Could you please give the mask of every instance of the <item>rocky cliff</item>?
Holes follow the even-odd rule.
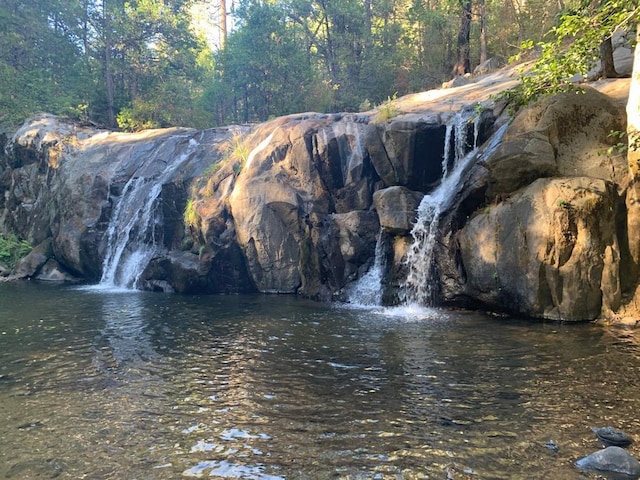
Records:
[[[489,76],[471,86],[404,97],[392,105],[391,111],[356,114],[298,114],[255,126],[240,126],[202,131],[174,129],[125,134],[84,127],[44,114],[29,120],[8,141],[0,160],[0,232],[13,232],[39,246],[14,272],[22,277],[57,279],[67,277],[146,289],[187,293],[260,292],[295,293],[318,299],[342,299],[351,286],[373,266],[377,243],[384,270],[380,286],[385,303],[404,301],[410,269],[426,272],[425,281],[435,284],[431,301],[440,304],[471,306],[541,318],[584,321],[617,312],[637,283],[637,274],[628,264],[625,215],[626,162],[623,154],[608,149],[618,141],[609,132],[625,130],[624,104],[594,89],[551,98],[524,111],[511,122],[499,144],[487,147],[489,138],[511,119],[489,96],[510,85],[511,78]],[[461,169],[459,182],[433,221],[438,232],[428,264],[406,262],[416,238],[414,228],[422,199],[436,192],[459,159],[474,151],[472,159]]]

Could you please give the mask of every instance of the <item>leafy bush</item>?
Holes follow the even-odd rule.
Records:
[[[522,83],[498,96],[510,102],[512,110],[516,111],[545,96],[570,91],[582,92],[575,84],[577,74],[584,76],[595,66],[599,58],[599,48],[603,40],[611,37],[616,30],[634,27],[640,15],[640,9],[635,0],[611,0],[604,2],[582,2],[578,8],[565,11],[559,18],[557,25],[550,30],[547,41],[536,43],[527,40],[522,46],[523,53],[511,60],[517,60],[525,53],[535,50],[539,51],[539,57],[528,72],[524,72],[520,77]]]
[[[244,135],[240,131],[236,130],[230,138],[223,143],[221,147],[225,152],[223,160],[228,160],[234,162],[238,162],[240,166],[235,168],[242,169],[248,159],[250,152],[249,146]]]
[[[394,103],[397,99],[397,94],[394,94],[393,97],[388,97],[387,100],[377,107],[378,112],[373,121],[375,123],[383,123],[395,117],[401,113]]]
[[[6,264],[11,269],[13,269],[19,260],[27,255],[32,249],[30,243],[24,240],[19,240],[13,233],[5,236],[0,235],[0,261]]]
[[[199,217],[196,211],[195,206],[195,202],[190,198],[187,202],[184,213],[184,222],[187,227],[195,229],[198,228],[199,222]]]

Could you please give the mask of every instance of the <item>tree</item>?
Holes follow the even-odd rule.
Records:
[[[206,58],[211,55],[204,38],[197,38],[190,28],[190,16],[187,3],[180,0],[133,0],[123,3],[118,0],[111,10],[112,17],[103,33],[105,46],[113,38],[111,48],[105,48],[109,53],[110,63],[105,63],[104,69],[112,71],[110,77],[118,81],[113,85],[113,99],[118,127],[133,130],[143,128],[169,126],[178,124],[192,126],[202,125],[202,113],[197,110],[197,99],[203,94],[205,77],[211,74],[212,60]],[[112,99],[107,91],[107,99]]]
[[[529,73],[521,76],[521,84],[505,94],[513,103],[516,108],[526,105],[542,96],[575,89],[573,78],[577,74],[586,75],[600,57],[600,51],[603,41],[609,39],[617,29],[630,29],[640,14],[640,8],[635,0],[609,0],[595,5],[590,1],[583,1],[577,8],[564,12],[557,25],[551,29],[549,41],[536,44],[532,41],[526,42],[525,48],[530,50],[537,46],[542,52]]]
[[[514,52],[514,46],[527,35],[538,41],[537,33],[556,13],[558,0],[311,0],[236,0],[232,6],[228,0],[40,0],[36,2],[4,0],[0,1],[0,74],[16,81],[0,84],[0,123],[15,122],[38,110],[73,115],[98,124],[127,129],[174,125],[205,126],[236,121],[253,121],[302,110],[331,111],[352,111],[385,101],[389,97],[435,87],[448,78],[454,65],[459,73],[465,73],[489,52],[507,57]],[[234,12],[234,26],[225,36],[227,7]],[[566,0],[570,4],[581,0]]]
[[[488,58],[487,37],[487,25],[486,4],[485,0],[479,0],[479,6],[480,28],[480,57],[479,64],[485,63]]]
[[[452,72],[454,76],[459,75],[463,75],[471,72],[470,59],[470,43],[471,21],[472,16],[471,7],[472,7],[471,0],[459,0],[460,6],[460,24],[457,37],[457,60]]]
[[[83,84],[86,79],[86,71],[81,59],[79,30],[74,18],[80,9],[78,1],[44,0],[37,2],[26,2],[18,0],[3,0],[0,5],[0,74],[4,80],[0,85],[0,123],[11,126],[39,109],[59,112],[68,111],[82,103]]]
[[[632,272],[636,278],[639,272],[640,262],[640,24],[638,24],[637,29],[633,70],[627,106],[627,125],[628,147],[627,157],[631,182],[627,194],[627,223],[630,253],[633,261]]]
[[[262,2],[243,2],[236,12],[236,20],[241,27],[229,35],[225,49],[218,53],[213,84],[209,88],[206,95],[206,108],[216,116],[218,123],[262,121],[272,116],[307,110],[308,102],[317,97],[318,78],[304,44],[304,35],[299,26],[290,17],[281,4]]]
[[[228,33],[227,26],[227,5],[226,0],[220,0],[220,5],[219,9],[220,15],[220,44],[221,48],[225,48],[224,47]]]
[[[114,87],[112,65],[112,42],[111,15],[108,0],[103,0],[102,19],[103,21],[102,28],[104,43],[104,72],[105,84],[106,102],[107,106],[106,115],[107,126],[112,127],[116,126],[114,99]]]
[[[609,35],[599,46],[600,59],[601,65],[597,76],[604,78],[615,78],[619,76],[615,68],[613,54],[613,50],[612,39]]]

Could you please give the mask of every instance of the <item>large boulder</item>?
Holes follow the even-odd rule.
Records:
[[[625,120],[624,111],[605,95],[592,88],[585,87],[582,94],[566,93],[546,98],[521,112],[513,121],[496,151],[487,161],[489,192],[491,199],[500,199],[542,177],[563,176],[585,176],[604,179],[621,185],[625,180],[627,175],[626,159],[623,155],[608,151],[617,141],[610,133],[625,131]]]
[[[53,258],[52,240],[49,238],[42,242],[34,248],[24,257],[18,262],[14,269],[13,276],[16,278],[31,278],[35,277],[46,263]]]
[[[3,201],[0,210],[0,231],[14,232],[35,245],[50,237],[53,256],[63,269],[91,281],[99,280],[105,256],[110,247],[106,233],[113,215],[126,192],[131,189],[132,180],[141,183],[159,182],[158,208],[162,222],[153,233],[160,249],[180,248],[183,236],[182,214],[187,196],[186,188],[189,181],[221,156],[217,148],[210,148],[228,137],[228,132],[221,130],[200,131],[177,128],[126,134],[79,126],[51,115],[40,115],[26,122],[14,135],[6,150],[0,188]],[[176,160],[182,167],[172,175],[161,176]],[[153,200],[147,196],[141,200],[134,213]],[[125,224],[114,230],[127,229]]]
[[[492,156],[488,165],[490,193],[494,198],[500,198],[528,185],[539,178],[555,176],[559,174],[555,152],[547,136],[540,132],[530,131],[518,135],[513,139],[506,138],[498,147],[496,151]]]
[[[348,213],[331,215],[331,219],[335,224],[337,231],[337,244],[345,270],[343,276],[346,281],[354,280],[365,272],[362,268],[368,269],[374,256],[376,243],[380,226],[376,213],[372,211],[353,211]]]
[[[610,314],[619,307],[622,293],[629,283],[627,242],[625,229],[624,184],[628,181],[625,156],[610,148],[618,142],[609,132],[624,130],[624,111],[621,106],[596,90],[586,88],[584,94],[567,93],[545,99],[521,112],[511,124],[495,149],[484,154],[482,160],[474,165],[465,177],[460,191],[440,220],[440,239],[434,247],[440,301],[506,311],[533,317],[573,320],[587,320]]]
[[[618,237],[616,220],[621,202],[612,183],[588,177],[566,177],[550,179],[540,179],[513,195],[509,200],[490,207],[476,215],[457,234],[459,249],[459,268],[463,273],[464,283],[461,293],[493,310],[505,310],[535,317],[571,321],[590,320],[619,308],[621,295],[619,275],[621,253]]]
[[[428,191],[436,185],[442,176],[442,159],[444,152],[446,129],[446,122],[439,114],[418,119],[402,116],[392,119],[386,123],[370,123],[364,137],[365,145],[376,171],[386,186],[404,186],[413,190]]]
[[[358,142],[365,125],[359,117],[334,117],[323,115],[288,116],[260,126],[247,140],[250,151],[236,179],[227,199],[238,242],[245,256],[248,270],[255,286],[260,292],[299,293],[312,297],[326,297],[344,285],[344,277],[336,274],[334,266],[327,263],[327,257],[345,266],[352,261],[341,240],[337,241],[327,230],[332,228],[329,215],[348,215],[353,211],[363,211],[371,206],[375,175],[367,157]],[[336,232],[345,231],[339,225]]]
[[[486,60],[474,68],[473,73],[475,75],[483,75],[491,72],[501,68],[505,66],[507,62],[503,57],[499,56],[494,56]]]
[[[34,278],[38,281],[56,283],[78,283],[83,280],[72,275],[58,263],[55,259],[51,258],[43,265]]]
[[[387,232],[398,234],[408,234],[411,230],[415,221],[417,209],[424,195],[400,186],[395,186],[376,191],[373,197],[374,205],[380,219],[380,224]]]

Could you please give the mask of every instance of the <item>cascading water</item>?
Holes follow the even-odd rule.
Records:
[[[347,300],[350,304],[364,306],[379,306],[382,302],[382,281],[385,269],[383,242],[383,233],[381,229],[376,242],[374,263],[367,273],[351,285],[347,293]]]
[[[476,148],[479,134],[480,118],[473,110],[465,109],[453,116],[446,126],[444,150],[442,161],[442,181],[431,194],[425,195],[417,211],[417,220],[411,232],[413,239],[412,245],[407,257],[408,275],[402,288],[400,295],[404,304],[430,305],[432,293],[430,282],[430,267],[422,268],[432,264],[433,245],[436,239],[438,218],[450,200],[459,189],[460,178],[472,159]],[[349,303],[364,306],[374,306],[381,305],[382,295],[382,280],[384,273],[384,252],[380,242],[382,237],[380,233],[376,247],[374,264],[368,272],[350,287],[347,297]],[[469,125],[473,126],[473,139],[469,138]]]
[[[433,191],[423,197],[417,211],[417,219],[411,231],[413,241],[407,255],[406,263],[407,269],[407,278],[402,286],[400,296],[404,304],[433,305],[435,292],[434,283],[432,276],[433,248],[438,236],[438,220],[460,189],[460,180],[468,165],[475,159],[480,125],[480,115],[470,109],[463,109],[451,118],[446,127],[444,151],[442,162],[442,181]],[[473,124],[473,139],[469,138],[469,127]]]
[[[166,162],[165,168],[154,175],[145,175],[141,173],[150,168],[153,162],[161,161],[156,155],[150,155],[124,186],[120,199],[116,205],[106,232],[106,251],[100,285],[106,287],[135,288],[141,274],[152,258],[162,247],[162,210],[159,205],[159,198],[163,185],[168,182],[192,155],[199,143],[193,138],[189,138],[187,147],[177,158]]]
[[[460,180],[469,165],[476,160],[480,122],[480,116],[472,110],[465,109],[456,114],[447,125],[445,137],[445,145],[442,163],[443,178],[440,184],[430,193],[424,196],[417,210],[417,219],[411,232],[413,240],[406,259],[407,276],[401,290],[401,298],[404,304],[433,305],[436,291],[432,271],[434,246],[439,234],[439,219],[461,187]],[[473,139],[469,138],[470,124],[473,124]]]
[[[359,177],[362,173],[362,167],[365,156],[365,149],[363,141],[366,124],[355,118],[351,117],[342,121],[332,123],[330,130],[323,130],[319,132],[321,140],[327,149],[331,140],[335,140],[338,148],[342,167],[342,183],[347,184],[357,182]],[[383,241],[383,233],[380,229],[375,248],[375,260],[368,272],[350,285],[346,292],[348,303],[359,306],[377,306],[382,304],[382,281],[385,269]]]

